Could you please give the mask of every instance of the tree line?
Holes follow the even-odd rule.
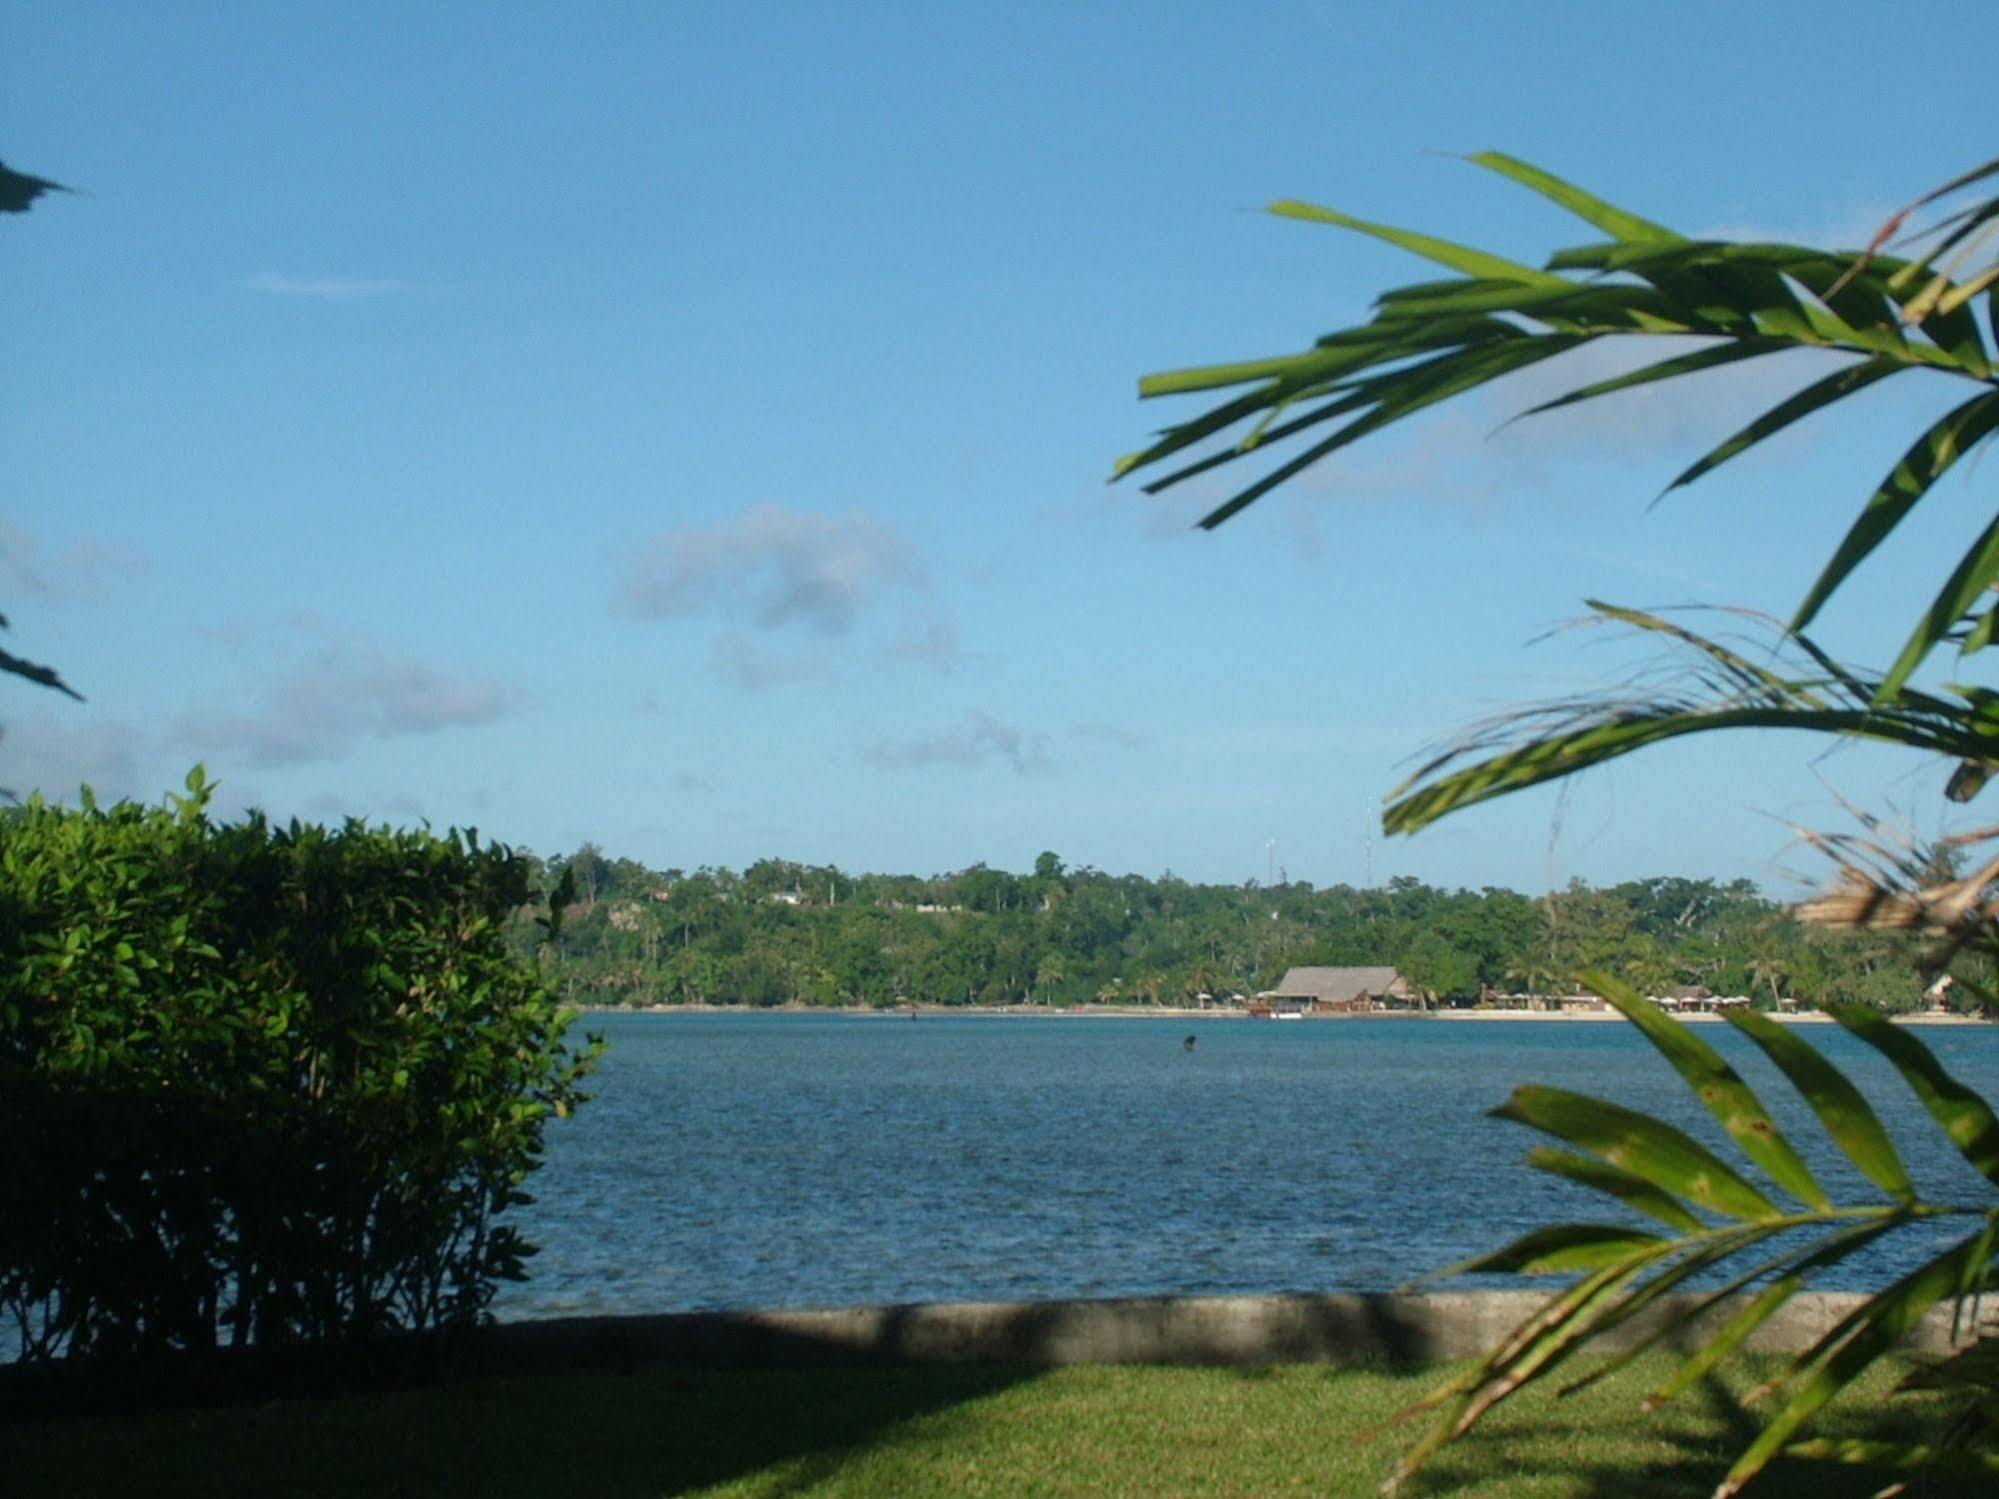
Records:
[[[1069,867],[1051,851],[1021,875],[980,864],[940,875],[853,874],[834,866],[765,858],[744,869],[655,870],[587,843],[572,853],[535,861],[544,893],[567,877],[576,895],[541,960],[569,999],[592,1004],[796,1006],[1194,1004],[1267,990],[1293,965],[1393,965],[1431,1001],[1465,1001],[1484,993],[1567,993],[1579,969],[1611,970],[1647,994],[1698,984],[1720,994],[1747,994],[1762,1004],[1860,1002],[1895,1012],[1920,1007],[1930,981],[1920,941],[1898,932],[1838,932],[1801,925],[1749,882],[1663,877],[1594,888],[1579,881],[1535,898],[1504,888],[1444,890],[1404,876],[1372,888],[1292,882],[1221,885]],[[522,908],[513,924],[522,949],[542,935],[535,908]]]

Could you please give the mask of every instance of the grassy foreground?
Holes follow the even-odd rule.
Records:
[[[1438,1373],[1300,1367],[1203,1369],[1085,1366],[1043,1371],[972,1368],[646,1374],[479,1382],[455,1388],[146,1417],[0,1427],[0,1469],[7,1491],[24,1495],[459,1495],[657,1499],[671,1495],[1129,1495],[1372,1495],[1406,1436],[1394,1431],[1361,1443],[1354,1434],[1386,1418],[1437,1380]],[[1638,1395],[1670,1366],[1661,1359],[1563,1401],[1534,1390],[1512,1401],[1469,1441],[1444,1452],[1412,1492],[1654,1499],[1705,1494],[1747,1435],[1710,1389],[1649,1420],[1634,1414]],[[1880,1489],[1884,1475],[1780,1463],[1758,1486],[1764,1494],[1859,1499]],[[1829,1432],[1883,1436],[1925,1410],[1909,1396],[1885,1399],[1894,1371],[1877,1371]],[[1931,1485],[1918,1493],[1964,1492]]]

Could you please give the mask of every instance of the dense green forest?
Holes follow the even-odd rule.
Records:
[[[1042,853],[1029,874],[978,866],[932,877],[868,874],[766,858],[745,869],[653,870],[590,845],[538,864],[544,893],[568,874],[576,894],[542,959],[569,998],[592,1004],[718,1004],[827,1006],[1085,1004],[1187,1005],[1261,991],[1297,964],[1392,965],[1434,999],[1463,1001],[1488,991],[1565,993],[1577,968],[1613,969],[1646,993],[1695,984],[1773,1005],[1780,995],[1804,1002],[1859,1001],[1896,1011],[1921,1007],[1927,982],[1918,941],[1896,933],[1842,933],[1802,927],[1748,882],[1658,878],[1593,889],[1580,883],[1536,898],[1505,889],[1441,890],[1404,876],[1376,889],[1287,883],[1226,886],[1067,868],[1054,852]],[[515,922],[523,951],[541,929],[528,909]]]

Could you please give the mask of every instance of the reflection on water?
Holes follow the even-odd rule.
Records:
[[[550,1128],[549,1163],[530,1183],[539,1200],[515,1220],[542,1249],[528,1283],[503,1290],[500,1316],[1137,1294],[1386,1289],[1557,1218],[1617,1216],[1600,1198],[1520,1165],[1531,1132],[1482,1117],[1516,1082],[1548,1082],[1665,1114],[1716,1145],[1723,1139],[1671,1072],[1628,1026],[1602,1023],[1460,1024],[1381,1020],[1273,1025],[1232,1019],[1194,1025],[1182,1020],[733,1016],[605,1016],[588,1022],[611,1040],[589,1107]],[[1834,1027],[1803,1032],[1866,1086],[1923,1185],[1960,1195],[1991,1191],[1953,1152],[1886,1063]],[[1758,1052],[1722,1026],[1703,1029],[1761,1092],[1834,1193],[1872,1194],[1843,1161],[1817,1147],[1823,1133]],[[1999,1027],[1922,1032],[1958,1077],[1999,1102]],[[1895,1266],[1877,1256],[1828,1286],[1876,1283]]]

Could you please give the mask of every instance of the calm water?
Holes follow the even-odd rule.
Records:
[[[1629,1026],[1595,1023],[1260,1022],[1115,1019],[892,1018],[788,1016],[609,1016],[588,1022],[611,1040],[589,1107],[551,1128],[548,1164],[530,1183],[539,1200],[516,1220],[542,1248],[529,1283],[502,1291],[500,1316],[1138,1294],[1384,1289],[1556,1219],[1617,1217],[1609,1203],[1522,1166],[1531,1131],[1482,1117],[1519,1081],[1549,1082],[1667,1115],[1715,1145],[1725,1143],[1676,1078]],[[1802,1033],[1866,1086],[1924,1188],[1965,1197],[1992,1190],[1954,1153],[1885,1062],[1832,1026]],[[1815,1146],[1821,1131],[1758,1052],[1722,1026],[1702,1030],[1760,1090],[1834,1193],[1872,1191]],[[1999,1027],[1920,1032],[1959,1078],[1999,1103]],[[1876,1282],[1898,1263],[1877,1257],[1828,1285]]]

